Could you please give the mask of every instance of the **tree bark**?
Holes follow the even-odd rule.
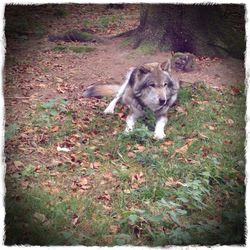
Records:
[[[176,52],[189,52],[198,55],[216,56],[229,54],[234,57],[243,58],[245,49],[245,9],[244,5],[237,4],[219,5],[189,5],[167,4],[141,4],[140,24],[133,34],[134,42],[134,47],[138,47],[142,43],[156,43],[162,50],[170,50]]]

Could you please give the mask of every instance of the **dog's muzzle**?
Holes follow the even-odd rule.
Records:
[[[168,101],[165,99],[160,98],[159,101],[159,105],[161,106],[166,105],[164,104]]]

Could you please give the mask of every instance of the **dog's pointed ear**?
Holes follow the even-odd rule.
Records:
[[[169,73],[171,72],[171,62],[169,58],[168,60],[160,64],[160,66],[161,70],[165,71]]]
[[[143,65],[139,67],[139,72],[143,74],[146,74],[150,72],[152,70],[150,68],[145,65]]]

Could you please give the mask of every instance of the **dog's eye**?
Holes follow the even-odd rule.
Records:
[[[148,86],[151,87],[155,87],[155,84],[153,83],[149,83]]]
[[[173,82],[171,81],[167,82],[166,83],[165,81],[164,86],[168,86],[169,88],[173,87]]]

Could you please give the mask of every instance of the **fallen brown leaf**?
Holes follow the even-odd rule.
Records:
[[[201,133],[199,133],[198,136],[199,138],[204,139],[209,139],[207,136]]]
[[[201,149],[202,151],[202,157],[205,158],[208,154],[210,150],[209,151],[209,147],[208,149],[207,147],[203,145]]]
[[[240,89],[238,87],[232,86],[231,87],[231,94],[234,95],[238,95],[240,93]]]
[[[131,158],[135,157],[135,153],[134,153],[130,151],[127,153],[127,155],[130,159]]]
[[[98,169],[101,165],[101,163],[99,162],[92,162],[94,163],[90,163],[90,168],[94,169]]]
[[[145,182],[144,176],[143,172],[140,172],[137,174],[132,175],[131,180],[132,184],[134,182],[142,183]]]
[[[163,144],[166,145],[172,145],[174,142],[170,140],[165,141]]]
[[[216,128],[214,125],[206,124],[203,125],[204,128],[208,128],[209,130],[214,131]]]
[[[121,118],[124,118],[126,115],[122,112],[120,112],[116,114]]]
[[[109,230],[109,232],[113,234],[117,234],[118,230],[119,232],[120,226],[118,225],[110,225]]]
[[[138,172],[140,173],[134,174],[131,176],[131,187],[132,189],[136,189],[140,187],[138,186],[146,181],[145,180],[143,172]]]
[[[52,126],[51,132],[57,132],[59,130],[59,126],[54,126],[53,128]]]
[[[105,204],[109,203],[111,201],[111,197],[108,193],[107,191],[104,191],[103,194],[102,194],[96,198],[103,201],[104,201]]]
[[[204,105],[202,104],[207,104],[210,102],[206,101],[202,101],[194,100],[193,98],[192,102],[193,104]]]
[[[189,146],[197,139],[195,138],[187,138],[186,140],[186,144]]]
[[[195,164],[200,164],[200,162],[195,160],[191,158],[189,158],[187,159],[188,163]]]
[[[71,220],[71,224],[74,226],[77,226],[75,225],[79,224],[80,220],[79,222],[79,216],[75,214],[74,213]]]
[[[208,125],[209,130],[213,130],[211,131],[215,130],[215,127],[210,125],[209,127]]]
[[[178,106],[175,108],[178,113],[182,113],[187,114],[187,111],[183,108],[180,106]]]
[[[125,188],[124,193],[128,194],[132,192],[128,189],[126,189]]]
[[[227,119],[225,120],[226,124],[230,125],[230,126],[234,124],[234,121],[231,119]]]
[[[88,179],[86,177],[82,177],[78,182],[78,185],[84,186],[88,184]]]
[[[47,221],[47,219],[45,215],[37,212],[35,212],[33,216],[33,218],[37,221],[41,223],[43,223]]]
[[[196,138],[188,138],[187,140],[186,138],[186,142],[185,145],[180,148],[176,149],[175,149],[174,153],[170,158],[176,157],[174,156],[178,153],[181,154],[185,154],[187,151],[189,147],[193,142],[194,140],[195,142]]]
[[[181,181],[177,180],[172,180],[174,179],[170,177],[170,178],[167,179],[165,183],[165,186],[170,187],[175,187],[184,186],[184,185]]]
[[[175,152],[176,153],[178,153],[183,154],[187,152],[188,148],[188,144],[186,144],[180,148],[176,149]]]
[[[222,143],[229,145],[233,143],[231,140],[226,140]]]
[[[135,145],[135,146],[137,150],[135,151],[141,152],[145,150],[145,146],[138,144]]]
[[[21,161],[14,161],[13,163],[16,169],[19,169],[25,166],[24,165]]]
[[[113,181],[115,179],[112,173],[113,172],[110,172],[103,175],[104,180],[111,181]]]

